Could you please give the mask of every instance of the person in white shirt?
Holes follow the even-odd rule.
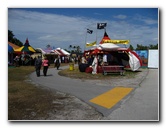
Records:
[[[92,74],[97,74],[97,68],[98,62],[97,55],[95,55],[92,65],[92,70],[93,68]]]

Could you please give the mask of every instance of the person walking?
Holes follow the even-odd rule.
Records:
[[[54,60],[55,66],[57,69],[58,70],[60,66],[61,61],[59,56]]]
[[[42,62],[43,68],[43,73],[45,77],[47,75],[47,71],[49,66],[49,62],[47,58],[48,57],[44,57],[43,64]]]
[[[42,63],[42,60],[40,56],[38,56],[38,57],[35,61],[35,65],[36,73],[37,77],[40,77],[40,71]]]

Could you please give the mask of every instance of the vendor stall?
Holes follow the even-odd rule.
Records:
[[[97,57],[97,73],[102,73],[105,75],[109,73],[120,73],[120,75],[124,75],[125,70],[123,69],[129,66],[132,71],[135,71],[139,69],[140,66],[141,68],[142,63],[138,55],[134,52],[127,48],[122,48],[117,45],[118,42],[124,44],[130,43],[129,42],[129,40],[111,40],[108,36],[106,31],[102,40],[99,45],[98,45],[94,48],[92,48],[86,51],[84,51],[84,55],[87,59],[91,56],[92,56],[93,60],[96,55]],[[94,74],[93,70],[94,66],[92,63],[88,68],[84,70],[89,73],[90,71],[93,75]],[[115,43],[115,44],[113,43],[114,41]]]

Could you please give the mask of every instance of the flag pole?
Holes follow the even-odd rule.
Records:
[[[97,22],[96,33],[96,48],[97,46],[97,38],[98,32],[97,34],[98,30],[97,32],[98,28],[98,24]]]
[[[84,50],[85,52],[85,48],[87,39],[87,28],[86,30],[85,37],[85,41]]]

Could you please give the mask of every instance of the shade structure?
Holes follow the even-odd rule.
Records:
[[[26,41],[24,45],[24,46],[21,47],[15,50],[15,52],[28,52],[26,53],[31,52],[36,52],[34,48],[33,47],[29,45],[29,42],[27,38]]]
[[[12,48],[8,43],[8,52],[10,53],[14,52],[13,46]]]

